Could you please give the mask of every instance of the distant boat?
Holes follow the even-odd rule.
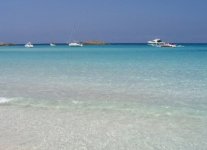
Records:
[[[69,46],[72,47],[82,47],[84,45],[82,43],[76,42],[73,42],[69,43]]]
[[[53,43],[50,43],[50,46],[55,47],[53,46],[57,46]]]
[[[148,44],[152,46],[161,47],[170,47],[174,48],[178,46],[176,44],[172,44],[170,43],[164,42],[160,39],[155,39],[151,41],[148,41]]]
[[[35,46],[30,42],[29,41],[26,45],[25,43],[25,47],[28,48],[33,48]]]
[[[175,44],[167,43],[163,43],[165,44],[160,44],[160,47],[169,47],[174,48],[178,46]]]
[[[71,47],[83,47],[83,43],[79,42],[75,40],[74,39],[72,35],[76,32],[74,31],[78,31],[74,29],[73,30],[71,33],[71,38],[69,38],[73,41],[69,42],[68,46],[69,45]],[[77,29],[77,28],[76,27],[76,29]]]
[[[149,44],[153,46],[156,46],[160,44],[164,44],[164,42],[160,39],[155,39],[151,41],[148,41],[148,45]]]

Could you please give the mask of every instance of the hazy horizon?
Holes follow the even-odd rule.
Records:
[[[51,43],[53,43],[61,45],[67,45],[70,43],[68,42],[56,42],[52,41],[54,42],[32,42],[32,44],[37,45],[47,45]],[[105,42],[105,43],[110,45],[110,44],[114,45],[113,44],[117,45],[115,44],[141,44],[139,45],[144,44],[148,44],[147,40],[146,42]],[[207,42],[179,42],[165,41],[168,42],[179,44],[207,44]],[[29,42],[30,42],[32,41],[28,41],[25,43],[20,43],[4,42],[0,41],[0,44],[16,44],[13,46],[18,45],[24,45]],[[79,41],[82,42],[89,42],[87,41]]]
[[[74,40],[82,41],[93,40],[98,40],[113,43],[146,43],[146,41],[156,38],[160,38],[166,41],[180,43],[207,43],[207,24],[206,9],[207,1],[202,0],[196,1],[189,1],[185,0],[181,1],[176,0],[172,1],[159,1],[155,2],[151,0],[129,1],[124,0],[122,1],[116,0],[112,1],[106,0],[107,1],[94,0],[86,1],[74,0],[70,1],[62,0],[61,2],[53,0],[38,1],[24,0],[19,1],[15,0],[11,1],[1,0],[0,13],[1,20],[0,29],[0,42],[23,43],[30,41],[34,43],[48,43],[52,42],[61,43],[65,43]]]

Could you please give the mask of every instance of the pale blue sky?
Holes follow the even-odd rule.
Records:
[[[78,40],[82,41],[87,40],[101,40],[109,42],[145,42],[148,40],[159,37],[166,41],[175,42],[207,42],[207,0],[134,0],[1,0],[0,3],[0,41],[5,42],[24,43],[28,41],[34,42],[66,42],[72,40]]]

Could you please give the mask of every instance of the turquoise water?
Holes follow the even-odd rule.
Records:
[[[173,48],[156,48],[141,44],[143,45],[118,45],[96,46],[87,46],[80,48],[72,48],[62,45],[55,47],[50,47],[46,45],[38,45],[32,49],[27,49],[22,46],[10,47],[0,47],[0,68],[1,72],[0,79],[0,97],[4,98],[13,99],[8,103],[18,105],[41,105],[47,107],[71,107],[74,103],[82,104],[83,108],[88,107],[100,107],[107,108],[114,107],[118,109],[130,108],[135,109],[139,106],[143,105],[147,107],[172,107],[178,109],[186,109],[186,111],[198,112],[206,113],[207,107],[207,45],[185,45],[185,47]]]
[[[0,119],[1,123],[0,128],[0,146],[4,149],[100,149],[144,149],[148,150],[159,149],[175,150],[180,149],[190,150],[207,148],[206,138],[207,134],[207,45],[203,44],[183,44],[184,47],[170,48],[157,48],[142,44],[115,44],[117,45],[95,46],[86,46],[79,48],[74,48],[64,45],[59,45],[55,47],[50,47],[46,45],[36,45],[35,48],[27,49],[22,46],[0,47]]]

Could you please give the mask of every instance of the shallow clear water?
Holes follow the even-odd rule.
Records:
[[[4,47],[0,47],[0,109],[5,107],[25,109],[26,106],[32,109],[36,108],[69,111],[73,110],[86,111],[91,111],[97,119],[102,116],[98,113],[102,111],[108,111],[105,120],[110,120],[124,116],[127,121],[131,122],[132,126],[136,127],[136,123],[130,119],[135,115],[145,121],[151,118],[151,124],[164,121],[167,123],[160,123],[159,127],[174,129],[177,128],[175,134],[183,129],[186,126],[182,126],[180,120],[186,121],[189,129],[184,137],[189,138],[189,141],[201,142],[205,145],[196,148],[205,148],[207,145],[204,139],[207,138],[207,129],[206,131],[207,120],[207,45],[201,44],[185,44],[184,47],[172,48],[156,48],[141,44],[139,45],[117,45],[95,46],[87,46],[79,48],[72,48],[67,46],[61,45],[54,47],[50,47],[46,45],[38,45],[31,49],[27,49],[22,46]],[[143,135],[148,132],[142,125]],[[198,141],[193,140],[200,135],[202,138]],[[111,111],[115,111],[116,115],[109,116]],[[194,137],[190,137],[191,133],[195,133]],[[195,149],[195,145],[187,149]],[[179,149],[179,147],[170,147],[173,149]],[[156,145],[160,141],[154,141]],[[176,124],[177,120],[180,123]],[[144,125],[149,125],[149,122]],[[169,127],[170,123],[173,126]]]
[[[0,97],[15,99],[19,100],[9,102],[14,103],[37,105],[55,106],[60,105],[66,107],[70,105],[70,102],[84,103],[88,105],[105,105],[102,107],[110,107],[112,105],[119,107],[122,103],[134,106],[135,104],[159,107],[162,106],[181,108],[193,109],[205,111],[207,107],[207,45],[185,45],[185,47],[170,49],[149,47],[144,45],[111,45],[107,46],[88,46],[81,48],[72,48],[65,46],[50,47],[46,46],[37,46],[32,49],[26,49],[20,46],[14,47],[0,47],[0,68],[1,72],[0,79]]]

